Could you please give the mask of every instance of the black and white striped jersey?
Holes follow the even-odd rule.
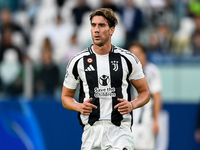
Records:
[[[82,51],[72,58],[67,67],[66,73],[63,85],[67,88],[72,89],[76,89],[79,83],[80,85],[79,98],[79,102],[81,103],[90,98],[94,98],[91,102],[99,108],[93,110],[89,116],[85,116],[79,113],[79,118],[80,124],[84,126],[84,125],[88,124],[93,125],[95,121],[102,120],[110,120],[114,125],[120,126],[122,121],[127,120],[132,121],[132,113],[124,115],[120,114],[117,109],[114,109],[114,106],[119,103],[118,98],[123,98],[129,101],[131,100],[130,88],[131,80],[135,80],[143,78],[144,76],[141,65],[137,57],[128,51],[112,45],[111,52],[105,55],[100,55],[94,52],[92,44],[90,47]]]

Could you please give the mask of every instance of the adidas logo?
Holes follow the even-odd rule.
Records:
[[[91,65],[90,65],[84,70],[87,71],[95,71],[94,67]]]

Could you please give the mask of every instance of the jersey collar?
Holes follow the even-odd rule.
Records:
[[[92,43],[88,48],[88,50],[90,54],[94,54],[93,45]],[[117,49],[116,46],[111,44],[111,51],[109,52],[114,52],[115,49]]]

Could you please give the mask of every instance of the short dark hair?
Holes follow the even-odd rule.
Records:
[[[129,50],[132,46],[139,47],[142,51],[143,53],[147,54],[147,51],[145,46],[139,42],[135,41],[131,42],[129,45]]]
[[[112,10],[113,9],[107,8],[102,8],[98,9],[91,13],[90,18],[90,22],[92,22],[93,17],[96,16],[103,16],[108,22],[109,27],[115,27],[118,23],[117,17],[115,15]]]

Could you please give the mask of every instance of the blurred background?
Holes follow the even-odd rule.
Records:
[[[200,101],[200,1],[198,0],[92,0],[0,0],[0,150],[46,150],[65,149],[76,150],[80,149],[82,129],[78,122],[77,113],[65,110],[62,106],[60,97],[67,63],[75,54],[88,47],[92,42],[90,34],[90,28],[89,15],[91,11],[101,7],[105,7],[112,8],[117,16],[119,21],[112,39],[112,44],[127,49],[131,41],[138,41],[145,45],[148,51],[148,60],[157,65],[161,72],[163,88],[162,93],[163,105],[162,110],[161,121],[163,124],[162,138],[158,141],[163,144],[163,148],[156,148],[159,150],[200,150],[200,115],[198,116]]]

